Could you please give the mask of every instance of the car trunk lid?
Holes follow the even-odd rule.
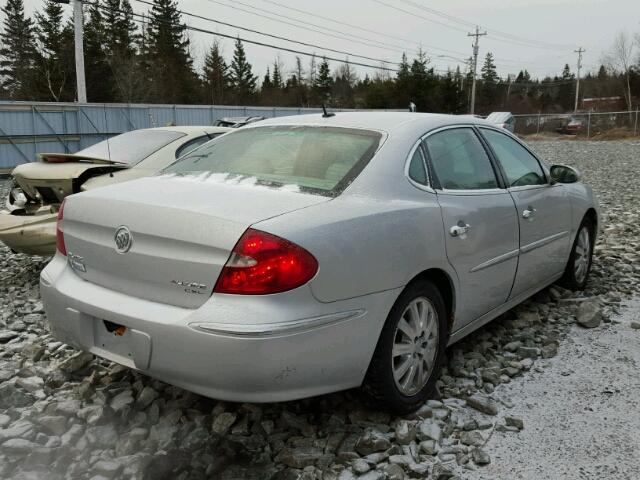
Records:
[[[12,171],[12,175],[16,182],[30,198],[46,204],[56,204],[61,202],[66,196],[79,191],[81,179],[90,176],[99,175],[129,167],[127,165],[116,161],[71,154],[52,154],[44,153],[39,155],[41,161],[22,164],[18,166]]]
[[[228,181],[220,176],[209,178],[191,176],[174,178],[162,177],[146,178],[91,191],[70,197],[65,207],[63,227],[68,257],[77,274],[87,281],[140,298],[190,308],[197,308],[209,298],[221,270],[239,238],[253,223],[329,200],[328,197],[297,192],[292,189],[258,186],[249,179]],[[126,226],[132,238],[130,249],[125,253],[117,253],[115,239],[116,229]]]

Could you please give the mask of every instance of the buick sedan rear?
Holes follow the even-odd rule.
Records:
[[[556,280],[576,290],[586,285],[598,222],[597,203],[574,169],[558,165],[548,168],[514,136],[479,119],[415,113],[340,113],[333,117],[316,115],[267,120],[220,137],[185,156],[156,176],[70,196],[59,211],[57,254],[41,275],[41,290],[52,331],[62,341],[173,384],[220,400],[260,402],[289,400],[357,387],[382,407],[399,412],[416,408],[432,393],[448,346]]]

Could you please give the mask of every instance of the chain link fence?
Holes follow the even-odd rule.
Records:
[[[538,114],[516,115],[515,133],[523,136],[538,135],[570,135],[585,138],[622,138],[640,135],[639,110],[634,111],[612,112],[595,112],[564,114]]]

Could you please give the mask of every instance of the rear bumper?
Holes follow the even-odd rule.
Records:
[[[362,382],[386,317],[399,292],[394,290],[329,304],[318,303],[305,287],[281,302],[263,298],[216,295],[196,311],[133,297],[83,281],[67,265],[64,257],[57,254],[41,275],[41,293],[52,332],[61,341],[137,370],[156,378],[209,397],[230,401],[264,402],[292,400],[360,386]],[[107,332],[103,320],[126,326],[127,332],[121,338]]]
[[[38,255],[49,256],[55,254],[56,242],[56,236],[55,231],[57,214],[51,213],[47,209],[46,213],[40,213],[33,215],[13,215],[8,212],[0,212],[0,241],[16,252],[32,255]]]

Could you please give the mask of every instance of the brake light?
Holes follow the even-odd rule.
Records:
[[[63,211],[65,202],[64,203],[64,199],[59,208],[57,216],[56,231],[56,248],[61,254],[66,256],[67,254],[63,231],[61,228],[61,222],[63,219],[64,215]]]
[[[287,291],[298,287],[309,281],[316,273],[318,269],[317,260],[305,249],[289,241],[274,235],[254,229],[248,229],[242,236],[234,248],[229,259],[223,268],[214,289],[215,293],[254,295],[271,294]]]

